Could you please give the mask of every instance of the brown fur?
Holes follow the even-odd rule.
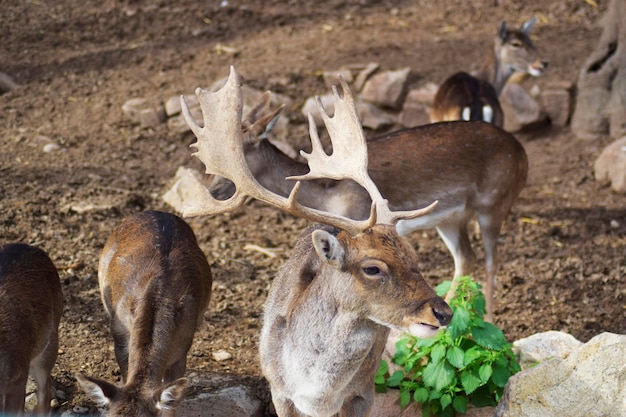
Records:
[[[13,243],[0,247],[0,414],[18,415],[24,412],[26,384],[29,372],[37,384],[37,401],[36,414],[50,415],[51,387],[50,373],[56,361],[58,348],[58,329],[63,307],[63,298],[58,274],[54,265],[46,253],[40,249],[22,243]]]
[[[191,345],[196,327],[200,324],[210,298],[212,277],[206,258],[198,246],[193,231],[183,220],[171,214],[153,211],[131,215],[111,234],[102,252],[99,268],[99,279],[102,301],[111,319],[111,331],[114,341],[116,358],[125,382],[121,388],[94,378],[77,376],[82,387],[102,403],[110,405],[109,416],[143,416],[174,415],[173,407],[182,399],[187,382],[183,377],[186,366],[186,354]],[[172,398],[169,405],[161,396],[167,390]],[[160,409],[164,405],[169,406],[165,411]]]

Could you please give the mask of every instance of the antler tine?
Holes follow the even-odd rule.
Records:
[[[387,200],[383,198],[379,190],[368,174],[367,167],[368,162],[367,145],[352,92],[344,79],[340,77],[343,98],[338,93],[337,88],[333,85],[333,93],[335,97],[334,113],[332,117],[328,115],[319,97],[316,98],[319,111],[330,137],[333,148],[333,154],[329,155],[324,152],[313,118],[309,114],[309,128],[312,144],[311,154],[301,151],[301,155],[306,159],[310,168],[310,172],[301,176],[289,177],[290,179],[301,180],[314,178],[351,179],[361,185],[369,194],[372,200],[372,215],[369,220],[370,224],[395,224],[398,220],[414,218],[427,214],[434,209],[436,202],[423,209],[411,211],[393,212],[389,209]]]
[[[198,150],[193,155],[199,158],[206,166],[206,173],[219,175],[232,181],[236,186],[236,193],[229,199],[224,201],[213,198],[208,190],[194,177],[190,175],[198,200],[194,206],[186,209],[183,214],[187,216],[222,213],[237,209],[244,201],[247,195],[287,212],[317,222],[325,223],[345,230],[353,234],[372,226],[369,221],[357,221],[341,216],[303,206],[297,202],[297,194],[300,187],[298,180],[287,199],[266,189],[259,184],[250,172],[243,152],[242,135],[242,98],[240,78],[232,66],[227,84],[214,94],[200,88],[196,90],[203,115],[204,127],[199,126],[193,118],[185,101],[181,96],[183,116],[198,140],[192,146]]]

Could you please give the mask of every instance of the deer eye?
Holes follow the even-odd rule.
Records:
[[[375,266],[369,266],[363,268],[363,272],[367,275],[371,276],[380,275],[381,271],[379,267]]]
[[[522,46],[521,42],[517,41],[513,41],[512,43],[511,41],[511,46],[515,48],[518,48]]]

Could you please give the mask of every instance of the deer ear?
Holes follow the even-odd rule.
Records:
[[[524,23],[522,27],[522,31],[527,34],[529,33],[532,28],[533,28],[537,21],[537,17],[535,16],[533,16],[533,17]]]
[[[312,238],[313,244],[318,255],[322,261],[337,269],[341,268],[343,264],[345,255],[345,249],[339,240],[332,234],[324,230],[315,230],[312,234]]]
[[[91,377],[89,377],[79,373],[75,375],[79,387],[86,393],[88,397],[101,406],[108,406],[117,393],[119,388],[113,384],[106,381]]]
[[[503,21],[500,26],[498,30],[498,36],[499,36],[501,40],[505,40],[508,32],[507,25],[505,21]]]
[[[187,388],[189,384],[189,380],[186,378],[179,378],[163,388],[159,396],[157,405],[157,409],[164,410],[170,410],[175,409],[184,397]]]

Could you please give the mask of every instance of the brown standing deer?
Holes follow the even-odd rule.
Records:
[[[501,25],[498,33],[481,69],[473,76],[465,72],[459,72],[446,79],[437,91],[431,112],[431,123],[442,121],[451,121],[455,120],[474,121],[480,120],[492,123],[502,128],[504,122],[504,115],[499,101],[499,97],[505,84],[514,73],[525,73],[535,76],[542,75],[548,63],[539,59],[538,53],[529,36],[530,31],[536,22],[534,16],[519,29],[509,29],[504,21]]]
[[[367,141],[369,174],[393,210],[410,210],[438,199],[438,205],[432,212],[412,220],[401,220],[395,225],[400,235],[407,235],[415,230],[436,229],[454,258],[454,278],[472,273],[475,259],[467,229],[468,221],[477,218],[485,251],[487,318],[493,319],[493,296],[498,266],[497,243],[503,223],[527,180],[528,160],[523,147],[514,136],[491,124],[480,122],[457,122],[432,124],[390,133]],[[258,182],[266,188],[283,196],[288,196],[295,184],[285,177],[304,174],[309,170],[306,164],[292,159],[283,153],[265,138],[278,112],[269,110],[269,93],[250,113],[243,124],[243,149],[249,169]],[[365,190],[353,181],[333,181],[322,179],[302,182],[297,201],[304,205],[356,219],[365,219],[369,213],[370,198]],[[225,199],[233,194],[232,182],[223,180],[213,182],[211,191],[217,199]]]
[[[63,308],[63,298],[58,273],[53,263],[43,250],[21,243],[11,243],[0,247],[0,415],[22,415],[24,411],[26,385],[29,373],[37,383],[37,401],[36,414],[41,415],[49,415],[52,389],[50,374],[57,358],[58,348],[58,328]]]
[[[103,380],[78,374],[76,378],[82,389],[100,405],[109,407],[108,417],[129,417],[175,416],[175,408],[183,398],[188,382],[183,376],[186,368],[186,355],[192,343],[195,330],[201,322],[211,294],[212,275],[205,256],[197,244],[195,235],[187,223],[173,214],[155,211],[147,211],[127,217],[108,239],[100,257],[98,275],[102,302],[111,319],[110,328],[114,341],[115,355],[122,373],[124,385],[120,387]]]
[[[342,98],[335,92],[337,99],[333,118],[322,113],[335,150],[331,156],[324,153],[313,122],[311,126],[312,154],[303,154],[311,171],[291,179],[306,180],[313,178],[350,179],[362,186],[371,197],[370,216],[364,220],[356,220],[304,206],[297,201],[302,182],[298,181],[287,198],[270,191],[258,183],[248,168],[242,145],[242,109],[241,82],[233,68],[225,86],[214,94],[201,89],[195,90],[203,110],[203,128],[194,120],[182,97],[183,115],[197,138],[195,155],[206,165],[206,172],[228,178],[235,184],[236,191],[229,200],[217,200],[195,179],[199,198],[197,206],[188,208],[187,215],[214,214],[237,209],[250,196],[287,212],[328,225],[308,229],[299,239],[294,253],[279,271],[268,296],[260,342],[260,355],[262,370],[270,383],[274,405],[280,417],[341,415],[347,417],[368,416],[373,401],[374,379],[390,327],[400,329],[421,337],[431,337],[451,320],[452,313],[449,307],[426,283],[419,272],[417,256],[413,248],[397,234],[394,224],[401,219],[418,218],[433,210],[434,204],[420,210],[392,212],[367,173],[367,148],[352,96],[346,84],[342,84]]]

